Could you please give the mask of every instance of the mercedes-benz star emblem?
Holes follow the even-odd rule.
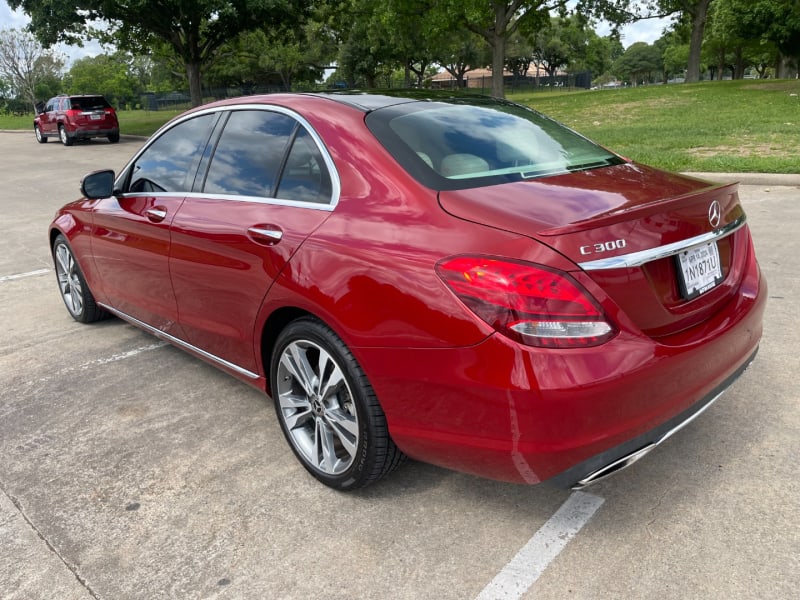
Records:
[[[721,219],[721,208],[720,203],[716,200],[714,200],[709,207],[708,216],[712,228],[716,229],[720,225]]]

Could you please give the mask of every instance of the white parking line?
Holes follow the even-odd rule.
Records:
[[[475,600],[517,600],[530,588],[571,539],[580,531],[604,502],[603,498],[583,492],[575,491],[551,518],[545,523],[492,581],[482,591]]]
[[[13,280],[34,276],[40,275],[51,272],[51,269],[39,269],[34,271],[29,272],[10,275],[0,276],[0,283]]]
[[[139,354],[161,348],[170,344],[164,341],[159,341],[152,344],[146,345],[124,352],[114,354],[108,357],[95,359],[79,365],[66,367],[54,373],[41,377],[34,382],[29,380],[28,384],[36,383],[40,384],[69,373],[77,371],[82,371],[87,370],[93,367],[107,364],[130,358]]]

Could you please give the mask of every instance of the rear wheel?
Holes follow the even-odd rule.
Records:
[[[53,255],[59,288],[63,300],[71,316],[79,322],[88,323],[100,320],[109,316],[104,310],[97,305],[69,245],[63,235],[58,235],[53,245]]]
[[[41,131],[39,125],[34,125],[34,129],[36,138],[39,143],[47,143],[48,139]]]
[[[59,125],[59,137],[61,141],[64,146],[72,146],[74,141],[67,133],[63,125]]]
[[[118,143],[120,139],[120,135],[118,131],[117,132],[110,134],[107,136],[110,143]]]
[[[405,457],[390,438],[385,416],[366,376],[349,350],[332,330],[316,319],[305,317],[291,322],[279,335],[271,361],[270,384],[278,418],[285,436],[295,454],[306,469],[316,478],[327,486],[344,491],[361,488],[378,480],[402,463]]]

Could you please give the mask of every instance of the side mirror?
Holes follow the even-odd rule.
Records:
[[[85,175],[81,182],[81,192],[86,198],[91,200],[110,197],[114,192],[113,187],[115,178],[115,174],[113,170],[100,170]]]

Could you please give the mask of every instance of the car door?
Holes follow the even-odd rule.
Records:
[[[93,253],[103,291],[112,308],[151,326],[179,338],[185,337],[178,326],[177,308],[169,273],[170,226],[187,193],[191,189],[198,166],[217,117],[212,113],[185,120],[175,125],[145,147],[117,180],[122,187],[119,194],[100,201],[93,213]]]
[[[46,134],[53,134],[57,133],[56,113],[60,98],[51,98],[45,106],[44,111],[40,116],[40,127],[42,132]]]
[[[338,184],[334,187],[333,163],[309,127],[294,116],[278,109],[251,108],[230,111],[207,168],[200,167],[206,177],[186,199],[172,223],[172,244],[170,268],[182,326],[192,344],[217,358],[254,374],[259,372],[254,350],[254,322],[269,287],[301,244],[329,215],[338,196]]]

